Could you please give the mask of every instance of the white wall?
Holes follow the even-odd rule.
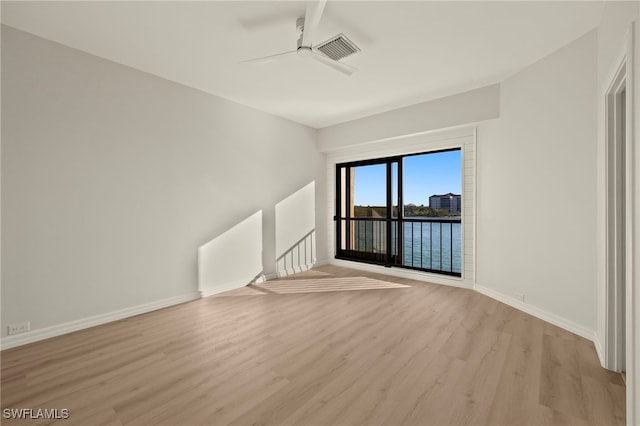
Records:
[[[524,294],[526,304],[575,331],[591,337],[596,327],[596,75],[596,32],[593,31],[534,64],[502,83],[500,93],[500,118],[480,126],[478,130],[477,153],[477,178],[478,198],[477,221],[477,285],[513,299],[516,293]]]
[[[275,210],[276,216],[276,249],[277,273],[281,276],[289,275],[310,269],[317,260],[317,235],[315,231],[316,209],[315,198],[316,200],[315,183],[310,183],[276,204]]]
[[[262,241],[262,273],[276,273],[276,204],[307,185],[314,183],[317,209],[323,213],[315,224],[320,254],[326,253],[324,210],[324,156],[316,151],[314,130],[10,28],[2,26],[2,336],[6,335],[6,324],[30,320],[33,329],[45,329],[133,307],[197,297],[197,249],[259,212],[262,219],[262,235],[255,235],[256,241]]]
[[[635,253],[634,295],[632,299],[634,316],[630,319],[635,325],[632,351],[634,374],[630,378],[633,382],[627,389],[633,389],[633,393],[627,392],[627,418],[629,423],[640,424],[640,328],[637,324],[640,324],[640,272],[639,268],[640,262],[640,146],[640,41],[640,4],[637,8],[635,23],[635,53],[634,70],[635,92],[634,102],[635,108],[634,136],[635,150],[635,213],[634,219],[635,231],[633,242]]]
[[[597,56],[598,86],[597,90],[598,102],[597,116],[598,132],[598,176],[598,202],[597,206],[598,220],[597,236],[598,256],[597,270],[598,286],[598,313],[597,334],[601,343],[605,344],[606,284],[606,272],[605,268],[606,254],[605,249],[606,245],[605,232],[606,218],[605,213],[606,203],[605,180],[606,149],[605,132],[605,109],[604,96],[625,52],[630,22],[640,13],[640,4],[636,2],[607,2],[604,7],[602,20],[598,30],[598,52]]]
[[[321,151],[328,152],[361,144],[375,142],[447,128],[470,124],[498,117],[500,112],[499,95],[499,85],[492,85],[451,96],[437,99],[378,114],[352,121],[320,129],[318,133],[318,146]]]
[[[201,295],[206,296],[242,287],[248,284],[263,280],[263,219],[262,210],[260,210],[198,248],[198,288]]]
[[[598,315],[596,339],[600,347],[601,363],[607,350],[606,343],[606,259],[606,184],[605,94],[626,50],[631,22],[635,21],[636,30],[635,47],[633,54],[635,58],[633,83],[635,87],[635,99],[631,99],[635,104],[635,146],[638,151],[638,139],[640,124],[639,104],[640,100],[640,20],[640,2],[626,2],[610,1],[605,3],[601,22],[598,30],[597,83],[598,162],[597,187],[598,213],[597,244],[598,248],[597,265],[597,311]],[[639,249],[640,225],[640,153],[636,150],[635,167],[635,234],[632,241],[636,251],[635,272],[635,282],[627,281],[627,286],[634,285],[635,300],[629,301],[635,305],[633,315],[627,304],[627,314],[630,318],[631,323],[635,325],[635,337],[631,339],[628,333],[626,342],[627,350],[627,424],[634,425],[640,424],[640,330],[638,318],[640,314],[640,284],[637,273]],[[627,78],[632,78],[628,73]]]

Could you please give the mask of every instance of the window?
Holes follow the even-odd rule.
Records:
[[[345,163],[336,165],[336,254],[337,258],[460,276],[462,271],[462,242],[461,149],[448,150]]]

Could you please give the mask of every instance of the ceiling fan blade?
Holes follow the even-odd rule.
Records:
[[[295,49],[294,51],[290,51],[273,55],[257,58],[241,61],[238,63],[268,63],[279,59],[288,56],[292,56],[296,54],[297,52]]]
[[[342,73],[350,76],[351,75],[358,70],[358,69],[349,65],[336,61],[317,51],[312,51],[312,55],[310,57],[332,68],[337,71],[342,72]]]
[[[326,0],[318,0],[316,1],[311,1],[307,3],[305,17],[303,34],[302,35],[302,46],[312,46],[315,32],[318,27],[321,18],[326,4]]]

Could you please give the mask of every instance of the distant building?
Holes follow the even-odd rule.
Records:
[[[447,210],[454,213],[461,213],[461,195],[457,195],[452,193],[440,195],[433,195],[429,197],[429,208],[436,209]]]

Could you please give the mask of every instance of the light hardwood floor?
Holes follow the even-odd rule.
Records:
[[[591,342],[472,291],[328,266],[311,271],[281,281],[287,293],[279,294],[274,281],[264,288],[249,287],[2,352],[1,408],[69,409],[69,418],[54,424],[283,425],[619,425],[625,422],[625,389],[621,376],[601,368]],[[404,287],[361,289],[346,288],[328,292],[307,291],[328,277],[339,288],[339,277],[367,277],[408,286]],[[2,420],[2,424],[49,424],[46,420]],[[296,293],[294,285],[306,284],[304,292]]]

